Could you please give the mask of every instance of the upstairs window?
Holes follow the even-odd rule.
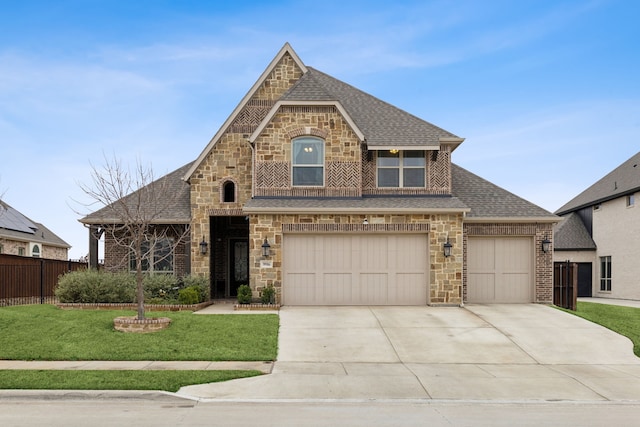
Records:
[[[303,137],[293,140],[292,146],[293,186],[324,186],[324,141],[320,139],[311,137]]]
[[[634,200],[634,194],[630,194],[632,195],[628,195],[626,199],[626,205],[627,207],[631,207],[634,206],[635,201]]]
[[[425,151],[403,151],[391,150],[389,151],[378,151],[377,158],[377,187],[408,188],[425,188],[426,165]]]

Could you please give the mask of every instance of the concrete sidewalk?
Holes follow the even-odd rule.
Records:
[[[616,299],[610,298],[588,297],[580,297],[576,299],[581,302],[586,302],[603,304],[623,306],[638,308],[640,308],[640,301],[636,300]]]
[[[267,374],[272,372],[273,362],[248,362],[226,361],[221,362],[201,361],[32,361],[0,360],[0,370],[257,370]]]
[[[189,386],[181,389],[177,395],[204,400],[322,400],[421,399],[512,401],[640,401],[640,359],[633,355],[631,341],[604,328],[548,306],[526,304],[522,305],[471,305],[464,308],[444,307],[283,307],[280,312],[279,356],[271,375],[235,380],[223,383]]]

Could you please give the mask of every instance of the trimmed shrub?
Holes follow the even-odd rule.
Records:
[[[264,288],[263,288],[260,295],[261,301],[264,304],[271,304],[275,303],[275,288],[271,285],[268,286]]]
[[[133,276],[127,273],[112,273],[89,269],[85,270],[70,272],[60,276],[55,292],[56,297],[63,303],[130,303],[135,301],[135,281]]]
[[[146,274],[143,283],[145,303],[173,304],[178,302],[178,292],[180,288],[176,276],[169,274]]]
[[[182,278],[182,282],[186,288],[193,287],[197,288],[199,296],[198,302],[204,302],[210,300],[210,284],[209,277],[205,275],[187,275]]]
[[[180,290],[179,293],[178,300],[180,304],[196,304],[200,302],[200,294],[198,286],[191,286]]]
[[[237,290],[237,300],[239,304],[247,304],[251,303],[252,297],[252,293],[251,289],[249,285],[240,285]]]

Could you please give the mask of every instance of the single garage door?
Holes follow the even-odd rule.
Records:
[[[471,303],[528,303],[533,301],[534,278],[533,269],[533,244],[531,238],[502,238],[469,237],[467,251],[467,301]]]
[[[428,265],[428,235],[388,235],[384,234],[362,235],[302,235],[293,234],[284,236],[284,267],[283,303],[287,305],[425,305],[427,301]]]

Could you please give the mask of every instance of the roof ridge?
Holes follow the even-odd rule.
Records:
[[[373,99],[393,109],[431,126],[439,130],[448,134],[452,137],[459,137],[445,129],[411,113],[399,107],[381,99],[350,84],[330,75],[311,66],[307,66],[307,70],[311,71],[307,74],[318,73],[326,78],[330,79],[348,87],[353,90],[365,96]],[[317,82],[320,84],[335,97],[339,100],[337,96],[321,82]]]

